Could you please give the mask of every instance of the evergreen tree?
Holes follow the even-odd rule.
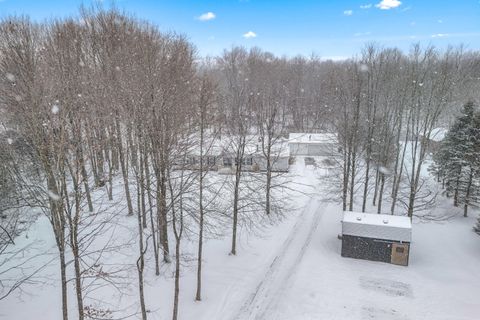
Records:
[[[464,205],[464,216],[467,216],[469,206],[478,202],[479,196],[480,152],[480,113],[477,111],[473,102],[469,102],[464,105],[461,113],[456,119],[443,141],[439,152],[433,157],[436,163],[434,170],[443,176],[447,193],[447,196],[453,196],[454,206]]]

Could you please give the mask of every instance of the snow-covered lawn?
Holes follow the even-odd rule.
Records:
[[[474,217],[464,218],[459,215],[442,222],[429,222],[414,220],[410,262],[407,267],[340,257],[341,242],[337,237],[341,229],[341,210],[339,205],[323,201],[319,186],[323,183],[314,178],[314,168],[303,166],[303,161],[298,161],[292,169],[300,181],[299,188],[311,195],[296,195],[297,209],[292,211],[281,223],[266,228],[259,234],[247,236],[245,232],[241,235],[237,256],[229,256],[230,238],[209,239],[204,247],[203,301],[195,303],[195,238],[184,241],[183,251],[185,255],[180,294],[180,319],[210,320],[261,319],[375,319],[413,320],[422,319],[443,320],[479,319],[480,276],[480,237],[472,232]],[[38,319],[61,320],[57,264],[53,263],[42,271],[44,284],[35,283],[26,285],[23,292],[18,292],[0,302],[0,318],[9,320]],[[111,255],[109,262],[123,262],[128,270],[130,284],[123,294],[113,291],[97,291],[113,310],[122,310],[116,316],[138,312],[136,273],[134,265],[137,246],[130,241],[136,236],[136,219],[122,214],[115,220],[120,240],[128,244],[120,252]],[[150,319],[170,319],[173,299],[173,265],[163,265],[161,277],[154,276],[153,263],[150,256],[146,271],[146,301]],[[47,220],[41,217],[21,241],[38,243],[46,250],[54,246]],[[69,297],[71,318],[76,318],[73,286],[71,282],[72,291]],[[54,248],[49,250],[51,259],[55,253]]]
[[[476,276],[480,266],[480,237],[471,231],[474,219],[458,216],[447,222],[437,223],[433,222],[427,223],[413,222],[413,242],[411,248],[410,266],[405,267],[382,263],[340,257],[341,241],[336,239],[341,230],[341,212],[337,206],[331,205],[321,209],[324,213],[309,247],[295,273],[290,279],[284,292],[280,292],[270,316],[264,319],[416,319],[443,319],[447,320],[478,319],[480,287],[480,278]]]

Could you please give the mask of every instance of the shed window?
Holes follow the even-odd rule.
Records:
[[[399,253],[404,253],[404,247],[396,247],[396,252]]]

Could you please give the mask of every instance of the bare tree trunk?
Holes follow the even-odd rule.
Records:
[[[352,160],[351,167],[352,165],[351,174],[350,191],[350,195],[349,210],[352,211],[353,211],[354,198],[355,188],[355,184],[356,164],[356,147],[354,147],[354,149],[352,153]]]
[[[466,192],[465,198],[464,209],[464,217],[467,217],[468,215],[468,205],[469,207],[471,189],[473,177],[473,170],[474,169],[470,168],[469,178],[468,180]]]
[[[242,162],[244,154],[245,142],[245,136],[240,137],[240,143],[238,147],[236,155],[237,159],[236,169],[235,174],[234,197],[233,210],[233,220],[232,237],[232,241],[231,254],[236,255],[237,228],[238,222],[239,201],[240,183],[242,172]]]
[[[142,316],[142,320],[147,320],[147,315],[144,296],[144,256],[146,249],[144,249],[143,229],[142,222],[142,217],[140,212],[138,212],[137,217],[139,237],[139,256],[136,263],[137,267],[138,275],[139,295],[141,311]]]
[[[461,169],[459,174],[458,172],[457,178],[455,182],[454,196],[454,200],[453,205],[456,207],[458,207],[458,203],[459,189],[459,183],[460,181]]]
[[[59,256],[60,258],[61,275],[62,289],[62,310],[63,320],[68,320],[68,304],[67,299],[68,291],[67,286],[66,265],[66,261],[64,248],[60,248]]]
[[[81,122],[79,125],[80,127],[78,131],[79,137],[77,137],[78,141],[76,147],[78,151],[78,160],[80,168],[80,171],[82,178],[88,205],[89,211],[93,213],[93,205],[91,197],[90,189],[88,181],[88,176],[87,171],[85,167],[85,162],[83,154],[83,150],[81,138],[82,133],[81,126]]]
[[[413,157],[411,175],[410,189],[408,205],[407,210],[408,217],[412,217],[413,216],[414,204],[416,195],[417,181],[417,175],[416,171],[418,172],[420,171],[418,169],[416,170],[417,165],[419,169],[421,166],[421,159],[418,160],[418,165],[416,163],[416,159],[418,147],[419,140],[418,135],[415,139],[413,151],[412,153]]]
[[[148,157],[148,153],[145,153],[144,162],[146,181],[146,189],[149,208],[149,213],[151,228],[151,233],[153,248],[155,263],[155,274],[158,276],[160,273],[159,257],[159,253],[157,245],[157,241],[154,216],[153,213],[153,202],[151,194],[151,184],[149,164]]]
[[[380,214],[382,209],[382,204],[383,196],[385,181],[385,175],[382,173],[380,173],[380,190],[378,198],[378,204],[377,213]]]
[[[165,171],[162,172],[160,179],[160,202],[158,206],[159,210],[158,220],[159,218],[159,237],[161,244],[163,255],[164,262],[169,263],[170,259],[168,237],[167,211],[166,196],[167,189],[166,182]]]
[[[62,288],[62,310],[63,320],[68,320],[68,294],[66,268],[67,264],[65,254],[65,219],[63,209],[63,200],[58,200],[50,198],[49,200],[50,206],[50,220],[53,230],[57,247],[59,251],[59,257]],[[59,188],[57,188],[55,177],[51,169],[50,164],[44,163],[47,179],[47,184],[48,190],[56,195],[60,195]]]
[[[113,170],[114,170],[112,162],[111,157],[108,153],[110,151],[106,150],[105,153],[106,163],[107,161],[108,167],[108,185],[106,182],[108,197],[108,198],[111,202],[113,199]]]
[[[174,298],[174,304],[172,320],[177,320],[178,318],[178,302],[179,298],[180,280],[180,241],[177,239],[175,246],[175,277]]]
[[[119,120],[116,117],[115,122],[116,132],[117,146],[120,162],[121,169],[123,178],[127,205],[128,209],[128,215],[133,215],[133,209],[130,192],[129,186],[128,175],[128,170],[126,162],[125,155],[122,144],[122,140]]]
[[[140,198],[139,202],[140,204],[139,208],[141,213],[142,219],[142,224],[144,229],[148,228],[147,227],[147,216],[145,198],[145,163],[144,158],[146,154],[146,150],[140,147],[142,146],[141,142],[142,136],[141,138],[141,133],[139,133],[139,143],[138,141],[140,153],[139,156],[139,175],[140,183],[139,187],[140,193]]]
[[[271,203],[271,189],[272,175],[271,154],[271,139],[269,135],[268,141],[266,163],[267,164],[266,171],[266,214],[269,215],[271,211],[271,207],[270,209]]]
[[[79,320],[84,320],[83,292],[82,289],[82,275],[80,263],[80,257],[78,237],[78,230],[81,207],[81,190],[78,181],[79,173],[78,175],[79,170],[78,166],[80,165],[79,158],[78,159],[79,153],[77,153],[76,171],[74,171],[67,159],[67,163],[71,176],[75,194],[75,203],[74,207],[75,213],[73,217],[69,203],[68,196],[66,198],[66,210],[67,220],[69,224],[70,232],[70,246],[72,251],[75,275],[75,286],[77,302],[77,307],[79,316]],[[64,195],[68,195],[68,191],[67,187],[66,178],[64,175],[63,180]]]
[[[370,156],[368,155],[367,154],[366,168],[364,186],[363,197],[362,208],[362,212],[365,212],[366,208],[367,197],[368,193],[369,180],[370,168],[370,159],[369,161]]]
[[[392,216],[394,214],[399,190],[403,172],[404,163],[407,145],[409,143],[407,143],[409,135],[409,127],[408,125],[406,134],[402,153],[398,173],[395,174],[395,178],[393,188],[392,197],[391,212]]]
[[[172,223],[175,239],[175,275],[174,298],[174,304],[173,309],[172,320],[177,320],[178,318],[179,301],[180,281],[180,256],[181,242],[183,231],[184,224],[183,223],[183,193],[185,192],[183,179],[184,177],[184,172],[182,169],[180,181],[179,200],[179,207],[177,212],[173,200],[176,198],[174,194],[173,188],[171,183],[169,183],[169,187],[172,201],[171,207],[172,213]],[[179,220],[177,225],[177,213],[179,213]]]
[[[200,161],[199,184],[199,234],[198,243],[197,266],[197,284],[195,301],[201,301],[202,275],[202,265],[203,243],[204,214],[203,201],[203,193],[204,163],[203,158],[204,130],[205,114],[204,109],[202,104],[199,112],[201,112],[200,135]]]
[[[342,199],[342,205],[343,211],[346,211],[347,207],[347,203],[348,187],[350,171],[350,148],[347,148],[347,146],[345,146],[344,156],[343,167],[343,178]]]
[[[242,164],[238,164],[236,171],[237,170],[236,174],[234,192],[234,197],[233,218],[232,239],[231,255],[236,255],[236,247],[237,235],[238,215],[238,211],[239,193],[240,175],[238,165],[240,168]]]
[[[374,205],[372,206],[376,206],[377,199],[378,193],[379,176],[379,171],[377,167],[376,172],[375,180],[374,195],[372,203]]]
[[[199,236],[198,245],[197,268],[197,283],[196,296],[195,301],[201,301],[202,281],[202,266],[203,244],[203,238],[204,226],[203,228],[204,220],[203,195],[203,182],[201,177],[200,180],[200,195],[199,193],[200,200],[199,209],[200,213],[199,222]],[[200,176],[203,175],[202,171],[201,169]]]
[[[73,237],[72,235],[73,241],[74,239],[75,244],[73,252],[74,258],[75,280],[76,288],[77,306],[79,314],[79,320],[83,320],[84,319],[84,315],[83,296],[81,280],[82,274],[80,264],[80,260],[78,246],[78,241],[76,233]]]

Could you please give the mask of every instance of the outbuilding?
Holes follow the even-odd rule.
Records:
[[[333,133],[323,132],[325,133],[289,133],[289,139],[290,155],[295,156],[330,156],[335,155],[338,148],[337,136]]]
[[[409,261],[409,255],[412,232],[411,221],[409,217],[380,214],[353,212],[346,211],[343,216],[342,225],[342,245],[341,256],[346,257],[385,262],[394,264],[407,266]]]

